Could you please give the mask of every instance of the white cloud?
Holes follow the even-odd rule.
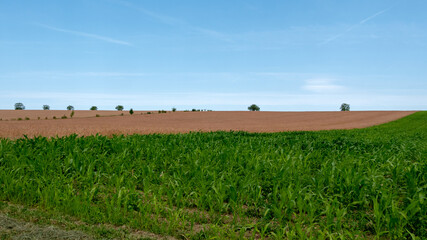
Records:
[[[333,80],[329,79],[324,79],[320,78],[322,79],[312,79],[306,80],[306,82],[303,88],[305,90],[317,93],[328,93],[337,92],[345,90],[345,86],[338,85],[333,83]]]

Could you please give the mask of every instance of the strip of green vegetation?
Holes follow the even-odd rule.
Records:
[[[140,135],[107,137],[101,136],[83,137],[73,136],[49,139],[43,137],[12,140],[0,139],[0,200],[7,201],[56,212],[75,217],[88,224],[108,223],[180,238],[199,239],[214,237],[227,238],[297,238],[328,239],[345,238],[349,239],[384,238],[427,238],[427,112],[419,112],[400,120],[368,129],[309,132],[294,132],[261,134],[240,132],[222,132],[167,135]]]

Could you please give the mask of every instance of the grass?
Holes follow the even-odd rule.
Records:
[[[102,136],[80,137],[75,135],[58,138],[24,138],[16,140],[0,139],[0,200],[38,209],[43,212],[73,217],[90,226],[126,226],[130,229],[147,231],[152,233],[190,239],[220,238],[319,239],[423,239],[427,238],[427,112],[419,112],[394,122],[365,129],[309,132],[264,133],[226,132],[198,133],[167,135],[156,134],[106,137]]]

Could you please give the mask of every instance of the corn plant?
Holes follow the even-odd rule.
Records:
[[[223,132],[176,134],[163,135],[159,134],[104,137],[99,135],[84,137],[72,136],[56,138],[34,137],[14,140],[0,139],[0,200],[52,210],[73,216],[89,224],[107,223],[118,225],[127,225],[133,228],[160,234],[192,239],[216,237],[226,239],[252,238],[291,239],[347,239],[384,238],[388,239],[427,238],[427,206],[426,202],[427,182],[427,112],[420,112],[397,121],[365,129],[310,132],[258,133],[234,132]]]

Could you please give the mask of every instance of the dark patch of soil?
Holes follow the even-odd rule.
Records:
[[[93,239],[91,237],[79,231],[69,230],[63,230],[57,227],[53,226],[37,226],[36,224],[30,223],[25,222],[13,219],[3,214],[0,214],[0,239],[33,240],[49,239],[68,240]]]

